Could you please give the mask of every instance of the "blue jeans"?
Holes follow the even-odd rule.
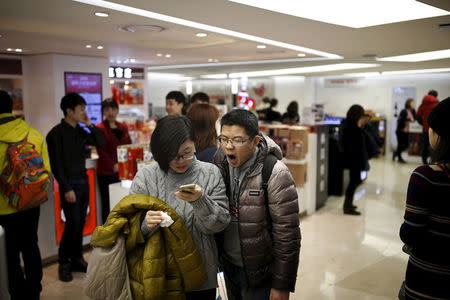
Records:
[[[228,262],[224,259],[223,263],[223,267],[224,275],[227,291],[227,295],[229,300],[264,300],[269,299],[271,287],[250,287],[248,283],[247,277],[243,268],[235,265]]]

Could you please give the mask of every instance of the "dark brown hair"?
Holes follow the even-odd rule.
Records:
[[[197,151],[201,151],[211,146],[215,146],[216,144],[217,133],[216,131],[215,124],[219,116],[219,112],[214,106],[207,104],[199,104],[192,106],[187,115],[187,117],[191,120],[192,126],[194,133],[194,140]]]
[[[413,98],[408,98],[405,103],[405,109],[410,109],[411,107],[411,103],[415,101],[414,100]]]

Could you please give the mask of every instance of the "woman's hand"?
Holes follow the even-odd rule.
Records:
[[[155,211],[149,210],[146,214],[145,218],[146,222],[148,228],[152,229],[159,225],[162,222],[163,218],[160,211]]]
[[[199,185],[195,185],[195,188],[187,190],[179,191],[178,191],[174,194],[180,199],[189,202],[193,202],[197,200],[201,197],[203,196],[203,190]]]

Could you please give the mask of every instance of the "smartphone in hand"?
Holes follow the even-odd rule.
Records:
[[[187,185],[182,185],[179,187],[179,191],[181,192],[188,193],[192,193],[194,190],[196,186],[196,184],[185,184]]]

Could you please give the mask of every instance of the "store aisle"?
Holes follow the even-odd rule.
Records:
[[[399,228],[402,223],[405,204],[405,196],[410,174],[415,167],[419,165],[419,158],[415,163],[401,164],[383,159],[371,160],[371,169],[367,180],[357,191],[355,204],[362,213],[361,216],[343,215],[342,210],[343,197],[329,197],[326,206],[313,215],[301,219],[302,236],[303,234],[299,275],[296,287],[296,294],[290,299],[299,300],[333,300],[337,299],[380,300],[395,300],[404,275],[408,256],[401,251],[403,245],[399,238]]]
[[[415,163],[401,164],[383,159],[371,160],[372,168],[365,184],[358,189],[355,203],[361,210],[362,216],[343,215],[341,209],[343,197],[329,197],[326,206],[313,215],[301,219],[302,236],[303,234],[299,275],[295,294],[290,297],[294,300],[333,300],[337,299],[380,300],[391,300],[396,298],[406,268],[407,257],[401,250],[402,244],[397,235],[403,218],[406,190],[410,174],[419,163],[419,158]],[[84,274],[74,272],[74,280],[68,284],[57,280],[57,264],[45,268],[44,272],[42,300],[79,299],[90,299],[83,295],[83,286]]]

